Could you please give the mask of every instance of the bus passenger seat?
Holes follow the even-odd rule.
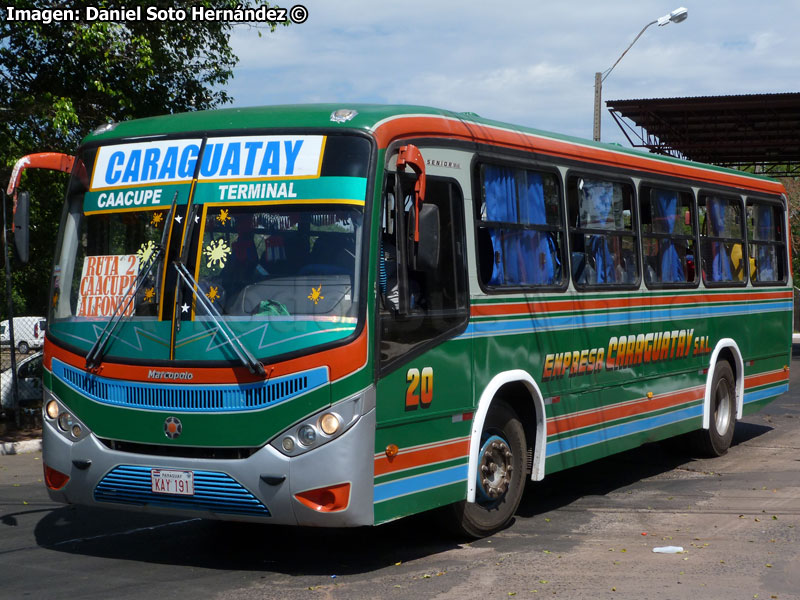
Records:
[[[658,281],[655,269],[650,264],[646,264],[645,268],[646,274],[646,283],[657,283]]]

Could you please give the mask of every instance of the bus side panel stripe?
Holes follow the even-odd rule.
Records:
[[[602,429],[552,441],[547,443],[547,457],[553,456],[616,439],[630,435],[643,432],[684,421],[689,419],[702,417],[703,409],[702,403],[669,413],[641,419],[633,422],[607,427]]]
[[[468,464],[463,464],[437,471],[422,474],[406,478],[375,485],[374,494],[374,502],[377,503],[445,486],[451,484],[466,481],[468,473]]]
[[[459,458],[466,458],[469,450],[469,438],[461,438],[439,446],[405,449],[401,450],[396,456],[391,459],[384,454],[375,455],[375,477],[394,472]]]
[[[777,396],[788,391],[789,387],[788,383],[782,385],[768,388],[752,392],[745,393],[744,400],[745,404],[765,399],[773,396]]]
[[[704,391],[703,387],[699,387],[654,398],[642,398],[632,402],[619,405],[612,405],[595,410],[564,415],[548,420],[548,435],[562,434],[569,431],[581,429],[591,426],[614,421],[624,418],[645,414],[682,405],[691,402],[697,402],[702,400]]]
[[[656,307],[667,308],[673,305],[700,304],[706,306],[716,303],[729,303],[792,299],[792,292],[775,292],[743,294],[689,294],[685,296],[668,296],[652,295],[632,297],[593,299],[568,298],[563,300],[548,300],[525,303],[512,301],[500,304],[475,304],[471,309],[472,317],[491,316],[504,316],[556,312],[595,310],[606,310],[610,308]]]

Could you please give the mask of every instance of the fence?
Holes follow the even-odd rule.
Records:
[[[26,316],[0,322],[0,413],[6,421],[13,421],[17,427],[32,427],[40,424],[42,399],[42,351],[46,322],[43,317]]]

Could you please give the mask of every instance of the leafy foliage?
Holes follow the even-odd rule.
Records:
[[[790,242],[792,261],[792,272],[795,277],[800,277],[800,178],[793,177],[791,178],[784,178],[781,180],[787,190],[788,204],[789,208]]]
[[[107,22],[68,21],[64,22],[8,21],[6,7],[25,10],[78,9],[83,17],[87,6],[118,9],[124,4],[105,0],[75,0],[70,3],[50,0],[10,0],[0,8],[0,117],[0,183],[5,187],[15,160],[28,153],[47,151],[73,153],[84,135],[102,123],[164,114],[212,108],[232,100],[222,87],[230,78],[237,60],[228,43],[234,24],[226,21],[170,22],[147,21]],[[45,314],[50,269],[66,179],[64,175],[29,172],[22,183],[31,193],[31,263],[15,274],[15,314]],[[215,9],[261,6],[252,0],[204,0],[182,3],[160,0],[132,0],[124,3],[125,8],[156,6],[162,8],[198,6]],[[258,25],[274,30],[274,22]]]

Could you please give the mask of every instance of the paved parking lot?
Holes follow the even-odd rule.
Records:
[[[557,475],[529,487],[513,526],[494,536],[470,544],[450,539],[439,529],[435,514],[402,520],[379,528],[339,531],[288,528],[155,517],[134,513],[60,506],[50,503],[42,484],[40,453],[0,457],[0,598],[218,598],[222,599],[303,598],[559,598],[714,599],[800,599],[800,361],[794,360],[791,391],[762,412],[738,424],[733,447],[724,458],[696,461],[661,445],[653,445]],[[654,554],[654,546],[683,546],[682,554]]]

